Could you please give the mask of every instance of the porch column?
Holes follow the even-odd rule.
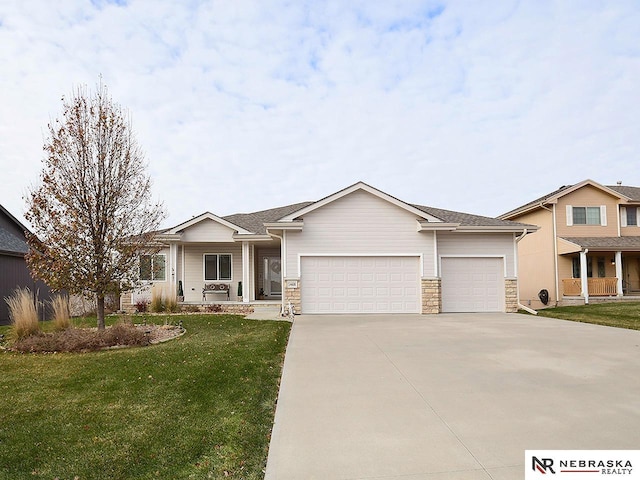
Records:
[[[245,304],[249,302],[250,280],[250,256],[249,243],[246,241],[242,241],[242,282],[243,286],[242,293],[242,300]]]
[[[580,265],[581,283],[582,295],[584,298],[585,304],[589,304],[588,280],[587,273],[588,275],[587,264],[587,254],[588,250],[580,251]]]
[[[623,280],[622,257],[622,251],[615,251],[615,263],[617,283],[617,296],[622,298],[623,294]]]
[[[169,262],[168,269],[170,277],[169,286],[170,291],[166,293],[171,297],[169,298],[176,298],[177,294],[177,267],[178,263],[177,258],[177,244],[172,242],[169,246],[170,247],[169,256]]]
[[[249,272],[250,276],[250,282],[249,301],[253,302],[256,300],[255,291],[256,293],[255,279],[256,275],[255,268],[256,263],[255,254],[255,245],[251,243],[250,248],[250,267],[251,267]]]

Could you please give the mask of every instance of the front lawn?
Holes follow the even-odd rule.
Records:
[[[640,302],[612,302],[608,303],[591,304],[578,306],[567,306],[543,309],[538,311],[538,315],[548,317],[601,325],[640,330]]]
[[[190,315],[166,317],[171,323],[182,320],[187,333],[178,339],[154,346],[79,354],[22,354],[0,351],[0,399],[0,479],[166,479],[211,478],[262,479],[265,465],[282,364],[290,327],[288,322],[253,321],[230,315]],[[158,323],[164,323],[165,317],[148,317]]]

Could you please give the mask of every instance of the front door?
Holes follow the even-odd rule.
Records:
[[[265,257],[264,260],[264,285],[263,285],[265,296],[270,297],[276,296],[280,297],[282,293],[281,266],[281,257]]]

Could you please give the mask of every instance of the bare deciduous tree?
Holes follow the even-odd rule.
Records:
[[[134,287],[137,274],[136,262],[140,252],[153,253],[149,247],[153,236],[165,214],[162,205],[151,200],[151,182],[147,172],[143,154],[134,136],[128,115],[111,98],[105,86],[100,83],[93,94],[85,88],[74,89],[70,99],[63,98],[63,116],[48,125],[49,135],[44,146],[46,154],[39,184],[28,192],[26,217],[33,226],[33,234],[27,236],[31,249],[26,259],[33,274],[55,289],[65,289],[71,293],[94,294],[97,302],[98,328],[104,329],[105,295]]]

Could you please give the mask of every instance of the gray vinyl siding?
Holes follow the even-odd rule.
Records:
[[[232,244],[190,245],[184,245],[185,257],[185,276],[183,288],[184,288],[185,301],[202,301],[202,289],[205,283],[204,278],[204,254],[232,254],[232,278],[230,282],[226,281],[222,281],[219,283],[231,283],[230,297],[235,301],[237,294],[238,282],[242,280],[242,247],[241,243],[235,243]],[[208,301],[218,298],[222,301],[227,299],[219,294],[207,296]]]
[[[286,244],[286,274],[290,279],[299,276],[298,265],[299,255],[328,254],[378,255],[390,254],[418,255],[423,254],[424,276],[433,276],[434,268],[434,237],[432,232],[418,232],[417,216],[365,191],[356,191],[305,215],[303,219],[304,225],[303,230],[299,232],[291,231],[285,232]]]
[[[494,234],[453,233],[441,232],[437,232],[438,252],[438,256],[504,256],[506,264],[506,277],[509,278],[515,277],[514,246],[514,233]]]

